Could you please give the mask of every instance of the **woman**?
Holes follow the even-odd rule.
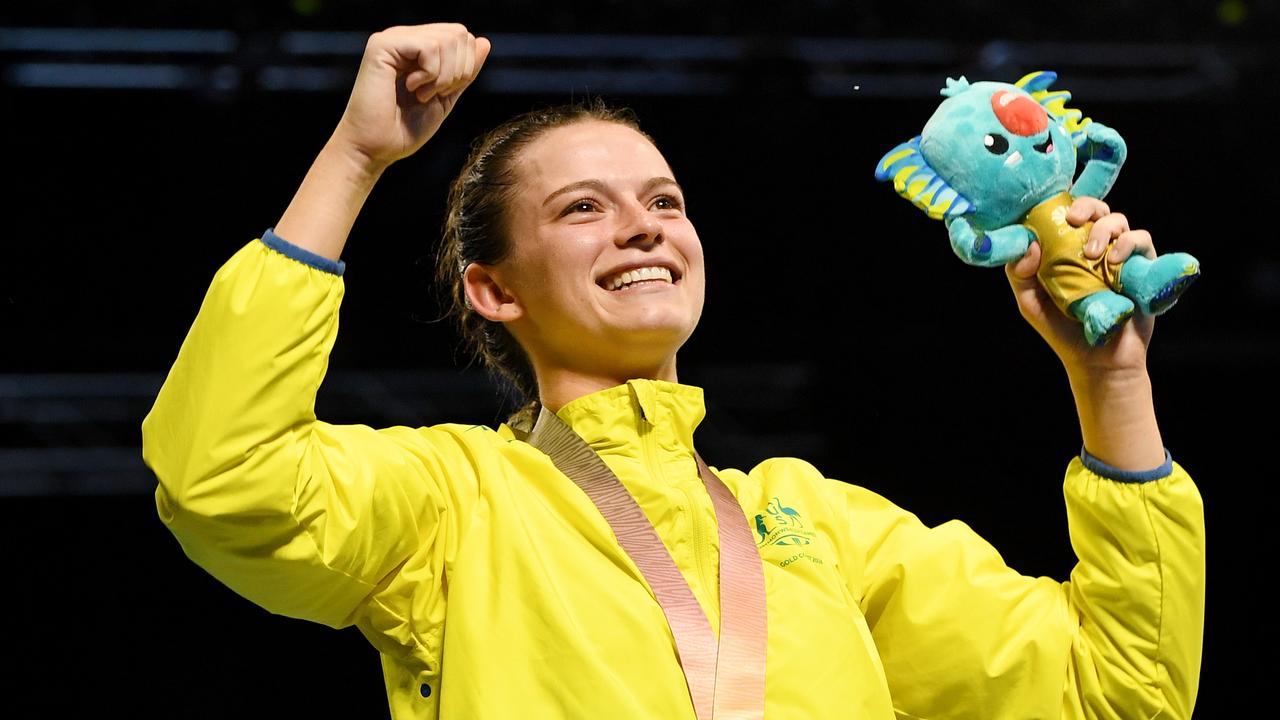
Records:
[[[801,460],[774,459],[749,471],[702,469],[692,435],[703,414],[701,390],[677,383],[676,354],[698,321],[703,301],[703,255],[675,176],[658,150],[625,115],[601,109],[560,109],[518,118],[483,139],[452,189],[440,273],[453,292],[464,333],[484,359],[540,404],[513,426],[374,429],[317,422],[312,407],[336,333],[344,243],[356,215],[383,169],[425,144],[481,69],[491,46],[456,24],[393,28],[370,38],[346,113],[272,233],[245,246],[219,271],[144,428],[144,457],[159,479],[157,508],[190,557],[237,591],[274,612],[361,630],[380,652],[393,717],[760,717],[1190,717],[1198,677],[1203,609],[1203,522],[1199,496],[1190,478],[1167,457],[1156,425],[1145,361],[1152,320],[1138,317],[1106,348],[1088,348],[1074,323],[1057,313],[1036,285],[1037,247],[1007,269],[1020,309],[1065,365],[1077,404],[1085,450],[1067,469],[1065,489],[1072,540],[1080,560],[1069,583],[1020,576],[961,522],[930,528],[872,492],[827,479]],[[635,554],[619,545],[632,530],[614,524],[543,437],[562,422],[602,459],[657,537],[682,590],[661,589]],[[1072,223],[1096,220],[1086,253],[1154,254],[1150,237],[1094,199],[1072,207]],[[711,673],[699,664],[707,647],[688,645],[688,620],[710,641]],[[697,619],[673,617],[664,592],[681,592]],[[737,712],[712,677],[745,691]],[[742,618],[761,621],[759,633],[743,632]],[[751,561],[739,563],[744,533]]]

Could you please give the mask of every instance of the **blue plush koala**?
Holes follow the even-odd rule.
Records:
[[[1049,90],[1057,74],[1037,71],[1012,84],[948,79],[942,94],[945,98],[918,136],[888,152],[877,165],[876,178],[893,181],[895,189],[933,218],[944,220],[956,255],[969,264],[992,268],[1023,256],[1033,240],[1040,242],[1042,254],[1038,278],[1060,310],[1081,322],[1090,345],[1106,343],[1135,311],[1157,315],[1172,307],[1184,289],[1199,275],[1199,261],[1186,253],[1169,253],[1152,260],[1136,254],[1119,264],[1085,258],[1083,251],[1090,225],[1076,229],[1065,220],[1074,196],[1105,197],[1126,157],[1126,145],[1118,133],[1065,106],[1071,93]],[[1084,156],[1084,169],[1073,184],[1079,152]]]

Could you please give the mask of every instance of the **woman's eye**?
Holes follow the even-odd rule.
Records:
[[[653,205],[656,209],[663,210],[678,210],[682,207],[680,203],[677,199],[670,196],[660,196],[654,200]]]
[[[596,210],[596,206],[591,200],[577,200],[565,209],[565,214],[588,212],[592,212]]]

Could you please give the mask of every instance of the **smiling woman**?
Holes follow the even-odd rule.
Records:
[[[1151,319],[1129,324],[1108,347],[1091,348],[1036,284],[1037,246],[1006,269],[1020,310],[1067,368],[1085,447],[1066,467],[1064,490],[1076,565],[1069,582],[1023,576],[962,522],[929,527],[874,492],[830,479],[801,459],[775,457],[747,471],[709,468],[695,450],[694,433],[705,413],[701,388],[679,384],[675,357],[698,323],[704,302],[704,256],[674,172],[629,114],[592,105],[538,110],[502,125],[479,142],[451,191],[438,275],[467,344],[533,404],[499,428],[452,424],[378,429],[320,421],[313,410],[336,336],[343,289],[341,253],[357,214],[385,168],[423,147],[482,68],[491,46],[457,24],[392,28],[371,37],[346,112],[275,228],[245,245],[219,269],[143,429],[143,456],[159,480],[155,507],[190,557],[237,592],[273,612],[340,627],[356,625],[380,653],[390,711],[395,718],[869,718],[1190,717],[1198,682],[1204,597],[1203,516],[1197,487],[1161,446],[1145,362]],[[1153,252],[1150,237],[1095,200],[1080,199],[1067,219],[1077,227],[1093,219],[1089,252]],[[961,467],[942,480],[968,482]]]
[[[558,107],[526,113],[495,129],[479,142],[451,189],[436,276],[463,337],[477,356],[516,387],[528,405],[511,421],[514,427],[530,430],[542,396],[556,408],[573,398],[639,377],[676,381],[675,354],[696,327],[704,297],[701,245],[685,210],[683,193],[665,160],[630,112],[596,104]]]

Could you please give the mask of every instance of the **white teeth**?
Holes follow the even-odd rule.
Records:
[[[1021,162],[1022,156],[1019,151],[1015,151],[1003,162],[1004,166],[1011,167]]]
[[[636,282],[647,280],[661,279],[669,283],[673,282],[672,272],[666,268],[653,266],[627,271],[606,280],[603,284],[607,290],[617,290]]]

